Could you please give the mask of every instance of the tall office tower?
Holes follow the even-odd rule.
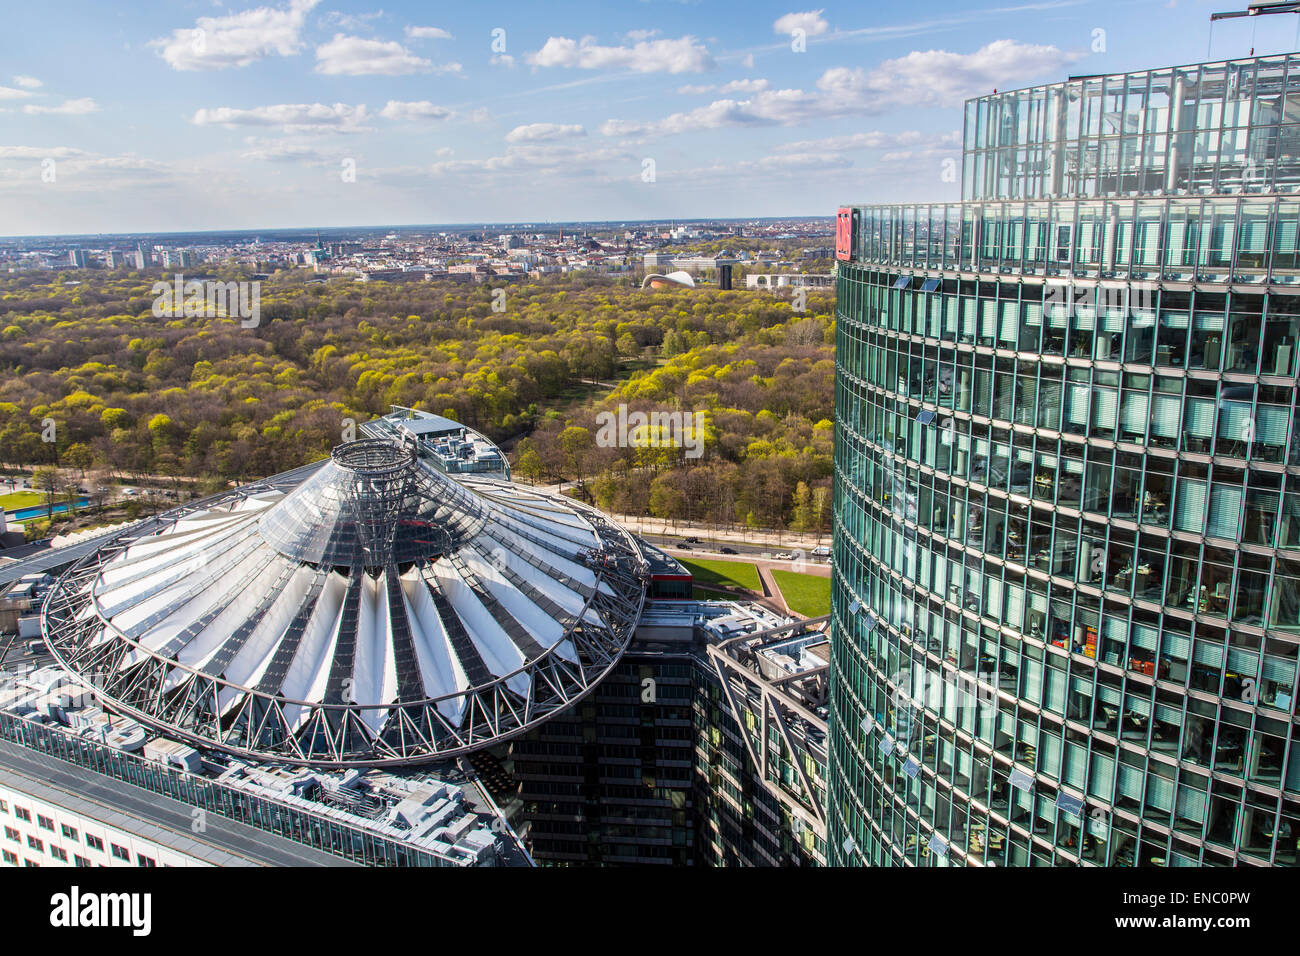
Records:
[[[68,251],[69,265],[79,268],[84,268],[88,266],[88,259],[86,251],[77,247]]]
[[[1300,631],[1300,410],[1296,404],[1300,308],[1300,55],[1290,54],[1085,78],[974,99],[965,104],[962,203],[846,207],[839,211],[833,628],[827,812],[831,863],[879,865],[1295,865],[1300,834],[1300,734],[1294,698]]]

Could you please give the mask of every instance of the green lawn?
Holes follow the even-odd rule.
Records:
[[[694,577],[695,583],[704,586],[717,585],[741,588],[761,593],[761,585],[758,571],[754,564],[747,562],[699,559],[690,559],[675,555]]]
[[[817,617],[830,613],[830,578],[782,570],[773,570],[772,573],[790,610],[806,617]]]
[[[44,505],[44,497],[41,493],[32,491],[20,491],[0,496],[0,507],[7,511],[11,512],[33,507]]]

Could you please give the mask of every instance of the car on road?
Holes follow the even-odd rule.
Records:
[[[819,546],[813,549],[810,553],[813,557],[830,557],[831,553],[830,547],[823,545],[824,546]]]
[[[687,543],[694,544],[699,544],[700,540],[698,537],[693,536],[687,537],[683,540]]]
[[[719,549],[719,552],[723,554],[734,555],[738,553],[734,548],[724,546]]]
[[[792,553],[785,551],[777,552],[774,556],[774,560],[792,560],[794,556]]]
[[[684,542],[678,542],[676,545],[677,548],[683,550],[692,550],[689,544],[683,541]]]

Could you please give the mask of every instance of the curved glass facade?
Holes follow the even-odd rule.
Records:
[[[1300,733],[1295,706],[1300,627],[1300,421],[1296,368],[1300,329],[1296,235],[1300,204],[1276,193],[1249,196],[1071,199],[853,208],[838,280],[833,622],[828,814],[831,863],[880,865],[1295,865],[1300,831]]]

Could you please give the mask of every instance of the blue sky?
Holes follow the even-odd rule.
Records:
[[[1244,0],[876,0],[870,3],[713,2],[431,3],[294,0],[105,4],[92,0],[10,6],[0,44],[0,235],[462,222],[830,214],[841,201],[956,198],[957,185],[943,180],[944,159],[959,155],[960,102],[964,97],[1083,74],[1205,60],[1211,10],[1245,8]],[[1216,24],[1210,53],[1214,59],[1294,49],[1297,16],[1276,16]]]

